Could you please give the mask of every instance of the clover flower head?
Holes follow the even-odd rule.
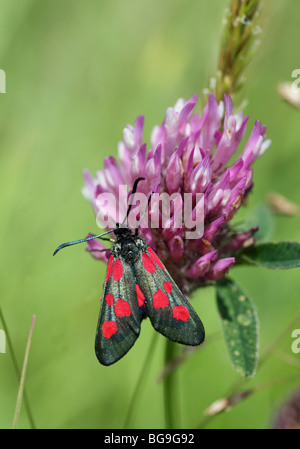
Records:
[[[144,116],[140,115],[133,126],[127,125],[123,132],[123,138],[118,147],[119,164],[113,156],[104,158],[104,168],[98,171],[94,179],[88,171],[84,172],[85,185],[84,194],[91,202],[96,213],[100,212],[97,196],[102,193],[112,193],[118,200],[119,186],[126,184],[130,190],[138,177],[146,179],[138,184],[138,191],[148,196],[153,192],[171,195],[176,194],[177,202],[171,206],[169,219],[165,221],[160,211],[159,226],[155,228],[147,227],[141,220],[140,231],[161,259],[183,292],[187,293],[193,289],[223,277],[235,262],[235,255],[241,249],[254,244],[257,227],[239,233],[231,226],[230,222],[236,212],[243,203],[252,188],[253,162],[265,152],[271,143],[266,138],[266,128],[257,120],[238,158],[232,163],[231,158],[236,155],[246,130],[248,116],[244,117],[242,112],[233,113],[233,104],[229,95],[224,95],[224,100],[219,103],[211,93],[201,115],[194,112],[197,99],[196,94],[188,100],[179,99],[174,106],[167,109],[162,124],[154,127],[150,139],[151,147],[148,151],[143,139]],[[188,239],[186,225],[182,217],[186,192],[192,197],[192,217],[197,225],[197,210],[201,207],[202,213],[198,216],[203,225],[203,232],[197,239]],[[105,248],[101,242],[91,241],[88,245],[91,254],[98,259],[107,260],[107,253],[92,251]],[[150,218],[158,205],[151,201],[147,213]],[[120,222],[126,214],[127,204],[118,210]],[[197,203],[197,197],[200,193],[202,199]]]

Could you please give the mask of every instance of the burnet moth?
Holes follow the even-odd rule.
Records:
[[[95,348],[96,355],[100,363],[104,365],[111,365],[123,357],[134,344],[140,333],[141,321],[148,316],[154,328],[163,335],[173,341],[181,344],[196,346],[203,342],[205,335],[203,324],[187,299],[180,290],[155,252],[138,233],[138,226],[133,235],[129,228],[116,224],[115,229],[93,236],[60,245],[55,251],[53,256],[62,248],[93,239],[100,238],[109,233],[114,232],[116,239],[112,248],[107,268],[104,284],[104,289],[96,333]],[[138,182],[145,178],[139,178],[135,181],[132,191],[131,197],[135,194]],[[133,203],[129,203],[126,217],[127,219]]]

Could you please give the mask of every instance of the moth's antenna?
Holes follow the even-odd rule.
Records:
[[[128,206],[127,213],[121,225],[121,227],[123,226],[125,222],[128,217],[131,210],[133,203],[132,205],[133,198],[134,200],[134,195],[136,192],[138,184],[141,181],[146,179],[142,177],[135,179],[135,181],[132,190],[132,192],[130,196],[130,200],[132,199],[129,204]]]
[[[76,240],[71,242],[67,242],[62,244],[54,251],[53,256],[59,251],[63,248],[69,246],[84,242],[97,238],[99,238],[114,231],[114,229],[112,230],[110,230],[98,235],[93,236],[82,239]]]
[[[53,256],[64,247],[71,246],[80,243],[88,241],[96,238],[100,238],[103,236],[112,232],[114,232],[115,229],[119,228],[119,224],[117,222],[116,224],[116,228],[105,232],[98,235],[93,236],[82,239],[76,240],[71,242],[67,242],[62,244],[54,251]],[[132,193],[130,199],[136,192],[138,183],[142,180],[146,179],[141,177],[136,179],[133,186]],[[123,225],[128,217],[129,214],[132,207],[132,203],[131,201],[128,207],[127,213],[122,224]]]

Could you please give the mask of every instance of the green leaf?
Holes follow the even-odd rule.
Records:
[[[253,376],[255,373],[257,363],[258,351],[258,324],[256,310],[251,298],[231,279],[225,278],[217,282],[217,303],[222,322],[225,339],[231,360],[236,371],[246,378]]]
[[[263,243],[246,249],[239,253],[238,259],[242,263],[244,262],[272,269],[288,269],[298,267],[300,266],[300,243],[286,241],[288,242],[268,243]]]

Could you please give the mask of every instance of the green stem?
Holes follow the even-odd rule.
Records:
[[[172,371],[164,378],[164,399],[165,415],[165,419],[166,429],[175,429],[175,416],[178,423],[179,408],[178,405],[178,386],[176,380],[176,375],[174,371]],[[177,344],[173,342],[166,338],[165,357],[164,363],[166,367],[176,357],[177,353]]]
[[[19,387],[16,405],[15,413],[13,423],[13,429],[16,429],[19,415],[21,407],[22,399],[23,396],[25,379],[27,368],[29,356],[31,344],[33,329],[35,321],[35,315],[33,315],[31,326],[27,343],[25,354],[20,382]]]
[[[5,332],[7,344],[9,349],[14,367],[18,380],[20,379],[20,371],[17,360],[14,350],[7,324],[6,323],[1,307],[0,308],[0,319],[2,323]],[[23,396],[25,405],[27,412],[28,418],[32,429],[35,429],[35,425],[31,411],[29,403],[27,394],[24,387]]]
[[[154,352],[155,347],[157,340],[158,333],[155,332],[150,343],[148,351],[142,368],[139,377],[135,386],[128,410],[125,420],[123,428],[129,428],[129,424],[132,416],[133,411],[136,405],[136,403],[141,394],[141,389],[145,384],[146,376],[149,372],[149,368],[151,363]]]

